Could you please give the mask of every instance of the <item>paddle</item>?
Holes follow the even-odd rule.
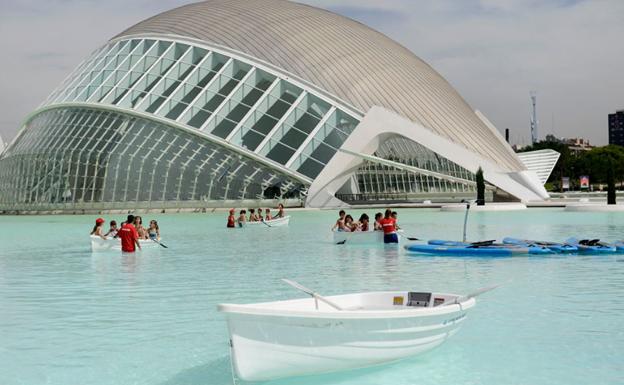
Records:
[[[267,226],[269,227],[273,227],[267,223],[266,223],[264,219],[262,219],[261,222]]]
[[[470,243],[470,247],[488,246],[493,244],[496,240],[487,240],[483,241],[479,241]]]
[[[501,285],[492,285],[494,286],[485,287],[477,290],[469,294],[455,298],[455,299],[449,302],[446,302],[440,306],[445,306],[449,305],[458,304],[461,302],[466,300],[480,295],[495,289],[499,287]]]
[[[324,302],[335,309],[340,311],[345,310],[339,306],[326,298],[305,287],[294,281],[287,279],[282,279],[282,281],[299,290],[311,296],[315,299],[316,308],[318,311],[318,300]]]
[[[158,244],[164,248],[168,248],[169,247],[164,244],[152,238],[149,239],[151,240]]]
[[[352,232],[348,232],[348,233],[345,238],[345,239],[336,243],[338,245],[344,245],[347,241],[348,240],[350,239],[352,233],[353,235],[354,231],[350,231]]]

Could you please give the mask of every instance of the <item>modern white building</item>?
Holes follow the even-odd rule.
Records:
[[[27,116],[20,131],[0,158],[0,210],[40,210],[72,208],[210,207],[270,199],[300,199],[308,207],[334,207],[376,196],[386,197],[441,193],[473,193],[475,171],[482,166],[490,191],[523,201],[541,200],[548,197],[537,176],[524,165],[484,115],[473,110],[444,78],[409,50],[365,25],[321,9],[282,0],[211,0],[177,8],[145,20],[118,34],[84,60],[37,109]]]
[[[545,149],[543,150],[539,150],[520,153],[517,154],[520,160],[524,163],[528,170],[533,171],[537,176],[541,183],[545,184],[550,176],[560,157],[560,153],[551,149]]]

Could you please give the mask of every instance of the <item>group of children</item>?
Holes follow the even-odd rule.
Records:
[[[229,215],[227,221],[227,228],[234,228],[238,223],[238,227],[243,227],[246,222],[262,222],[285,217],[284,206],[280,203],[278,206],[278,210],[277,214],[273,217],[269,208],[264,209],[264,217],[263,214],[263,209],[258,207],[257,212],[254,208],[249,209],[249,218],[247,218],[247,210],[244,209],[239,211],[239,217],[235,219],[235,209],[233,208],[229,210]]]
[[[384,243],[398,243],[398,238],[397,231],[399,227],[397,223],[398,213],[389,209],[386,209],[384,214],[379,212],[375,215],[375,219],[371,229],[369,222],[369,218],[366,213],[362,214],[357,222],[355,222],[352,216],[347,214],[344,210],[340,210],[338,219],[332,228],[332,231],[354,232],[359,231],[384,231]]]
[[[156,220],[150,220],[148,229],[143,226],[141,216],[133,216],[129,215],[127,221],[121,223],[119,228],[115,220],[111,220],[109,225],[110,225],[108,232],[104,233],[103,225],[106,221],[102,218],[96,218],[95,225],[90,235],[95,235],[105,239],[109,237],[117,238],[119,231],[124,224],[131,223],[137,232],[139,240],[146,240],[150,239],[158,241],[160,240],[160,235],[159,226]]]

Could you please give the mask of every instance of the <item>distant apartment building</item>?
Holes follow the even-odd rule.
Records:
[[[569,148],[571,152],[578,154],[580,152],[584,151],[588,151],[596,147],[591,145],[588,139],[582,138],[558,138],[551,134],[545,136],[545,141],[549,142],[560,143],[565,144]]]
[[[589,151],[596,146],[591,145],[588,139],[580,138],[562,138],[562,142],[568,146],[569,150],[573,153],[577,154],[583,151]]]
[[[613,114],[609,114],[608,120],[609,124],[609,145],[617,145],[624,146],[624,110],[620,110]]]

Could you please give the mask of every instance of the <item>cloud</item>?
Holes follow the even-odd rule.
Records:
[[[624,64],[624,50],[620,41],[624,35],[624,2],[617,0],[596,0],[590,1],[568,0],[455,0],[407,1],[394,0],[383,3],[386,10],[401,14],[406,17],[394,19],[361,20],[403,44],[423,59],[450,81],[473,107],[482,110],[501,130],[508,126],[512,131],[512,139],[526,143],[529,139],[530,90],[537,90],[540,137],[552,132],[558,136],[582,136],[600,144],[607,143],[607,115],[624,106],[624,77],[620,74]],[[379,5],[376,1],[349,1],[349,6],[371,9]],[[357,19],[366,12],[351,11],[351,16]],[[321,1],[325,5],[330,6],[330,1]],[[311,4],[320,2],[309,0]]]
[[[624,107],[624,76],[620,76],[624,63],[624,51],[621,40],[624,35],[624,2],[615,0],[387,0],[303,0],[307,4],[321,7],[355,19],[380,31],[409,48],[444,76],[474,108],[483,111],[500,130],[509,127],[515,140],[526,143],[529,138],[530,90],[537,90],[540,136],[553,132],[559,136],[582,136],[601,144],[607,142],[607,114]],[[111,37],[135,23],[162,11],[190,2],[185,0],[110,0],[105,2],[92,0],[5,0],[0,3],[0,34],[11,37],[0,40],[3,59],[0,63],[1,111],[0,133],[7,140],[14,136],[22,119],[40,103],[84,57]]]

